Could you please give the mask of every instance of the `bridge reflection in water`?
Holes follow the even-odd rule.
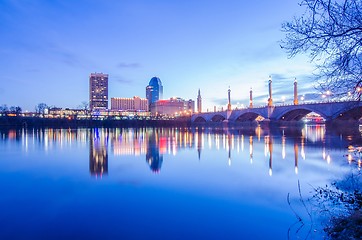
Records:
[[[240,158],[241,152],[247,155],[249,164],[268,161],[268,175],[273,176],[273,162],[281,160],[294,161],[294,171],[297,175],[300,171],[300,159],[305,160],[309,154],[317,155],[327,164],[331,164],[333,160],[329,152],[339,150],[342,161],[347,148],[362,139],[362,128],[358,131],[331,132],[325,125],[306,125],[301,128],[278,128],[264,129],[259,126],[254,128],[243,129],[223,128],[191,128],[187,129],[169,128],[87,129],[66,129],[0,130],[0,140],[21,142],[24,152],[35,143],[48,151],[54,148],[75,144],[84,147],[89,147],[89,170],[91,175],[101,176],[113,171],[108,166],[110,161],[121,161],[125,158],[134,156],[144,158],[146,164],[152,172],[159,173],[164,164],[172,155],[176,155],[182,151],[194,152],[194,161],[209,161],[203,158],[203,153],[211,151],[225,152],[225,159],[216,159],[220,161],[225,161],[225,165],[232,165],[234,161],[246,161]],[[345,160],[349,162],[358,161],[358,167],[361,167],[360,159],[355,159],[354,154],[348,154]]]

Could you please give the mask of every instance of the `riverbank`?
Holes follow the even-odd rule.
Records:
[[[325,230],[332,240],[340,240],[349,239],[354,240],[361,239],[362,237],[362,215],[361,210],[357,210],[351,214],[347,216],[335,218],[331,221],[331,225],[325,228]]]
[[[101,127],[120,127],[124,128],[129,127],[190,127],[190,117],[185,117],[174,119],[124,119],[120,120],[110,119],[79,119],[57,118],[26,117],[14,116],[16,117],[0,117],[0,128],[64,128],[75,128],[82,127],[86,128]]]
[[[95,118],[91,119],[79,119],[57,118],[28,117],[16,116],[2,116],[0,119],[0,128],[92,128],[96,127],[113,128],[126,128],[149,127],[178,127],[185,128],[192,127],[204,129],[208,128],[223,129],[229,129],[252,131],[259,127],[264,131],[268,132],[269,131],[298,132],[305,127],[306,123],[302,121],[289,121],[271,122],[267,121],[259,122],[256,121],[232,123],[228,122],[214,122],[192,123],[190,117],[180,117],[172,119],[164,119],[160,118],[156,119],[124,119],[118,120],[110,118],[108,119],[99,119]],[[358,122],[354,121],[339,121],[339,122],[320,124],[316,125],[326,125],[326,131],[334,134],[338,134],[340,133],[354,135],[362,131]]]

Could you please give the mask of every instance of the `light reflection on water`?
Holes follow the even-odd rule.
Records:
[[[348,154],[347,147],[362,136],[358,133],[328,133],[324,125],[307,126],[301,129],[263,129],[259,127],[249,130],[202,128],[187,129],[172,128],[88,129],[64,129],[0,130],[0,165],[3,178],[12,178],[16,185],[3,181],[0,186],[5,192],[5,197],[0,198],[0,206],[7,206],[4,216],[13,216],[10,220],[0,216],[0,226],[7,226],[0,236],[21,239],[25,236],[17,232],[14,226],[26,228],[27,239],[67,238],[77,235],[79,239],[96,239],[100,236],[106,239],[144,239],[153,228],[147,224],[139,224],[138,219],[163,222],[164,230],[156,233],[154,237],[173,239],[196,238],[219,239],[251,238],[258,239],[286,239],[287,233],[293,237],[311,237],[317,240],[322,234],[317,226],[312,226],[306,211],[300,204],[297,182],[304,186],[303,193],[307,199],[312,186],[323,186],[347,173],[355,160],[353,155]],[[307,222],[302,230],[290,229],[296,220],[286,201],[288,192],[292,197],[293,206]],[[95,217],[106,219],[103,225],[106,232],[91,228],[93,222],[86,216],[88,211]],[[37,185],[37,194],[26,192],[28,206],[19,207],[24,211],[17,210],[25,194],[24,189],[29,184]],[[28,213],[40,212],[37,226],[21,220]],[[75,229],[68,220],[82,218],[82,224]],[[144,200],[151,209],[140,205],[140,199]],[[45,205],[38,206],[39,197]],[[118,228],[111,228],[116,224],[124,224]],[[64,209],[75,208],[74,212]],[[48,192],[54,192],[56,199]],[[146,230],[139,232],[139,228]]]

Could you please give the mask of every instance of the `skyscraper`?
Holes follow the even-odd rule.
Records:
[[[198,91],[197,102],[197,112],[200,113],[202,112],[202,100],[200,92],[200,88]]]
[[[90,77],[89,78],[89,104],[90,110],[101,109],[108,109],[108,74],[98,73],[91,73]]]
[[[146,88],[146,97],[148,101],[149,105],[156,102],[157,101],[162,99],[163,93],[163,88],[161,80],[157,77],[153,77],[150,81],[149,84]]]

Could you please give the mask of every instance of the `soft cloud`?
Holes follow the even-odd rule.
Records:
[[[120,68],[138,68],[142,66],[138,63],[129,63],[121,62],[123,63],[119,63],[117,66]]]
[[[119,83],[126,84],[132,84],[133,82],[132,80],[124,78],[125,77],[114,75],[112,75],[112,80],[113,80]]]
[[[273,95],[289,95],[294,93],[294,80],[297,79],[298,87],[298,93],[307,92],[305,91],[310,91],[313,89],[314,81],[313,76],[311,75],[306,74],[302,75],[298,75],[291,77],[291,74],[271,74],[272,78],[272,87]]]

